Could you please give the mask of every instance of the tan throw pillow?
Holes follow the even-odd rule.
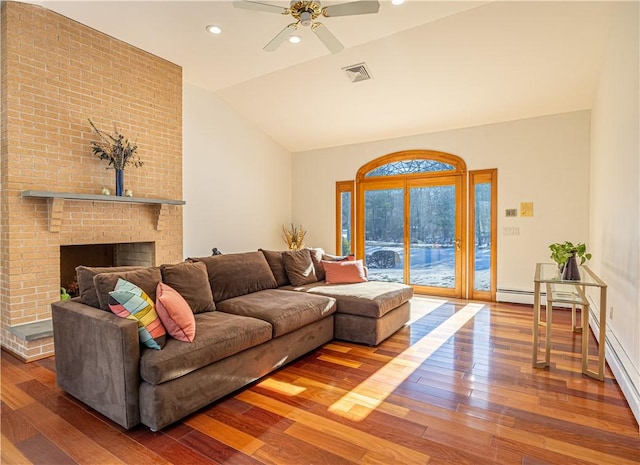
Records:
[[[162,282],[166,284],[176,291],[184,298],[191,308],[194,314],[215,310],[215,306],[207,272],[206,264],[199,262],[184,262],[182,263],[161,265]]]
[[[303,250],[291,251],[287,251],[283,252],[283,256],[284,264],[289,280],[293,286],[301,286],[307,284],[313,283],[318,281],[309,249],[301,249]]]
[[[95,275],[93,279],[101,309],[106,311],[110,311],[109,302],[109,293],[115,289],[118,279],[122,279],[132,283],[144,291],[151,301],[155,303],[156,297],[156,289],[158,282],[161,282],[161,273],[159,267],[151,267],[130,271],[102,273]]]

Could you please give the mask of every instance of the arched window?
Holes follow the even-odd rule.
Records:
[[[454,166],[443,162],[426,159],[410,159],[408,160],[394,161],[374,169],[365,174],[365,177],[385,176],[409,174],[415,174],[442,171],[450,171],[455,170]]]
[[[412,176],[446,174],[462,174],[466,173],[466,164],[461,158],[455,155],[443,152],[427,150],[408,150],[389,154],[371,161],[364,165],[359,169],[356,177],[357,181],[362,181],[366,179],[373,178],[396,176]]]

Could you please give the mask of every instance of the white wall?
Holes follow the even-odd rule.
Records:
[[[608,285],[608,311],[613,311],[607,322],[608,360],[639,422],[640,418],[640,309],[640,127],[639,108],[640,104],[639,45],[639,4],[634,1],[615,6],[610,35],[592,112],[591,207],[590,235],[594,255],[593,268]]]
[[[291,154],[265,134],[251,125],[212,93],[192,85],[185,83],[183,93],[183,174],[184,198],[187,202],[184,208],[184,257],[210,255],[213,246],[225,253],[255,250],[260,247],[282,249],[281,226],[291,221]]]
[[[357,171],[366,162],[389,153],[410,149],[426,149],[443,151],[457,155],[466,161],[468,170],[498,168],[498,289],[532,291],[535,262],[550,261],[547,244],[569,240],[576,242],[588,242],[589,159],[590,143],[590,112],[581,111],[476,127],[297,153],[293,156],[293,221],[308,229],[307,244],[335,251],[335,181],[354,179]],[[534,202],[534,217],[504,218],[505,208],[519,208],[521,202]],[[504,236],[502,232],[504,226],[519,226],[520,236]]]

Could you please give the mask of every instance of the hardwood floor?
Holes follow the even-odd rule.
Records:
[[[375,348],[334,341],[266,378],[155,434],[142,425],[127,432],[56,387],[54,358],[25,364],[3,351],[1,395],[2,407],[1,464],[203,464],[439,464],[640,464],[640,438],[638,426],[608,367],[604,383],[580,374],[580,336],[570,331],[570,312],[555,311],[552,362],[550,369],[531,368],[531,306],[483,304],[419,297],[413,300],[412,323]]]

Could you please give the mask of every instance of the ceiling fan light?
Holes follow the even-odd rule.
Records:
[[[288,41],[293,44],[297,44],[301,42],[301,40],[302,40],[300,36],[294,34],[289,37]]]
[[[223,31],[222,30],[219,26],[213,25],[209,25],[205,27],[207,31],[213,34],[219,34]]]
[[[300,24],[303,26],[309,26],[311,23],[312,17],[311,13],[307,11],[304,11],[300,13]]]

